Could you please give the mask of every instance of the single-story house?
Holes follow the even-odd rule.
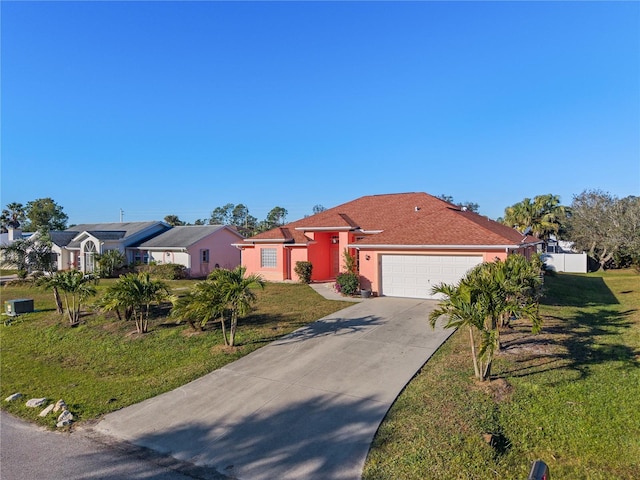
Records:
[[[378,295],[423,298],[432,298],[431,287],[441,282],[455,283],[472,267],[482,262],[505,258],[513,252],[528,256],[537,250],[542,241],[535,237],[522,234],[509,227],[425,193],[404,193],[366,196],[246,239],[236,245],[242,250],[242,263],[249,273],[256,273],[271,281],[299,280],[294,270],[297,261],[309,261],[313,266],[312,281],[332,281],[344,268],[343,254],[345,250],[355,257],[362,289],[368,289]]]
[[[109,250],[118,250],[125,255],[129,263],[142,262],[143,258],[135,247],[140,243],[164,232],[172,227],[158,220],[149,222],[135,222],[80,224],[63,231],[53,231],[49,233],[53,243],[52,250],[57,256],[57,266],[59,270],[77,269],[87,273],[93,272],[96,268],[95,255],[104,253]]]
[[[86,224],[77,225],[64,231],[51,231],[52,251],[56,258],[58,270],[76,269],[89,273],[96,269],[95,255],[104,253],[109,250],[117,250],[123,253],[130,264],[167,263],[177,263],[185,266],[189,274],[195,276],[204,276],[216,265],[232,268],[240,264],[240,254],[232,244],[241,240],[242,236],[232,228],[220,225],[172,227],[164,222],[151,221],[149,222],[133,222]]]
[[[225,268],[232,269],[240,264],[240,252],[232,245],[244,238],[238,231],[228,226],[218,225],[206,225],[204,226],[176,226],[156,236],[137,245],[137,249],[143,253],[149,261],[153,261],[159,264],[164,263],[174,263],[186,266],[190,276],[199,277],[207,276],[214,268]]]

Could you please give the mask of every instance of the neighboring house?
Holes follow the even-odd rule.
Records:
[[[139,243],[158,235],[171,228],[168,224],[157,221],[148,222],[133,222],[111,223],[85,224],[76,225],[64,231],[51,231],[50,235],[53,243],[52,250],[57,256],[57,266],[59,270],[77,269],[87,273],[93,272],[97,267],[95,258],[96,254],[102,254],[109,250],[117,250],[125,254],[129,263],[143,263],[144,259],[135,247]]]
[[[184,265],[189,275],[196,276],[205,276],[215,267],[233,268],[240,264],[240,253],[232,244],[244,239],[234,228],[218,225],[172,227],[161,221],[135,222],[86,224],[77,225],[64,231],[51,231],[52,251],[56,256],[58,270],[77,269],[90,274],[97,268],[96,255],[102,254],[109,250],[117,250],[125,254],[128,264],[173,263]]]
[[[197,277],[203,277],[209,274],[214,268],[225,268],[232,269],[240,264],[240,253],[233,244],[245,238],[231,227],[219,225],[207,225],[205,226],[176,226],[138,245],[137,249],[151,261],[158,263],[173,263],[185,265],[190,276]]]
[[[0,234],[0,246],[6,246],[11,245],[14,241],[19,240],[23,240],[29,238],[33,233],[22,232],[20,228],[14,228],[9,226],[6,232]]]
[[[12,244],[17,240],[26,240],[34,234],[31,232],[22,232],[18,225],[8,225],[5,232],[0,233],[0,247],[6,247]],[[0,251],[0,260],[2,257],[3,253]]]
[[[542,240],[532,236],[524,236],[514,229],[424,193],[407,193],[367,196],[246,239],[237,245],[242,251],[242,263],[249,273],[256,273],[271,281],[298,280],[294,270],[297,261],[310,261],[313,266],[312,281],[332,281],[343,268],[343,253],[346,248],[356,259],[362,289],[369,289],[379,295],[422,298],[432,298],[431,287],[439,283],[455,283],[472,267],[482,262],[505,258],[512,253],[520,253],[527,256],[536,251]]]

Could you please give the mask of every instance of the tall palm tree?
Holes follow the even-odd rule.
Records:
[[[566,219],[567,210],[565,206],[560,205],[560,197],[556,195],[548,194],[535,196],[533,199],[526,198],[522,201],[506,208],[503,223],[507,225],[515,228],[522,233],[528,230],[534,235],[544,240],[548,240],[550,235],[558,233],[563,223]]]
[[[85,275],[83,272],[75,270],[55,272],[47,283],[49,288],[55,288],[63,293],[68,318],[71,326],[75,326],[79,324],[81,307],[82,304],[87,298],[96,294],[96,288],[92,283],[96,280],[91,276]]]
[[[220,293],[223,302],[230,314],[230,323],[229,340],[227,343],[225,335],[225,343],[234,347],[235,338],[237,327],[238,319],[247,315],[251,309],[256,299],[256,296],[251,287],[257,287],[264,288],[265,283],[261,276],[256,274],[252,274],[245,277],[246,267],[239,266],[232,270],[220,269],[215,270],[209,275],[208,279],[214,282]]]

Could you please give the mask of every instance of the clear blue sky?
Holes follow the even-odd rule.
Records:
[[[175,2],[2,2],[1,7],[2,205],[51,196],[69,216],[69,223],[118,221],[121,207],[126,221],[159,220],[171,213],[190,223],[226,203],[244,203],[259,220],[275,205],[288,209],[288,222],[310,214],[315,204],[331,207],[363,195],[416,191],[452,195],[455,200],[478,202],[482,214],[496,219],[508,205],[539,194],[556,193],[565,205],[585,189],[602,189],[620,197],[640,194],[640,3],[636,2]]]

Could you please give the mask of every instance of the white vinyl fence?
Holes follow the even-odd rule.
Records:
[[[541,256],[543,262],[551,269],[558,272],[579,273],[587,273],[587,253],[546,253]]]

